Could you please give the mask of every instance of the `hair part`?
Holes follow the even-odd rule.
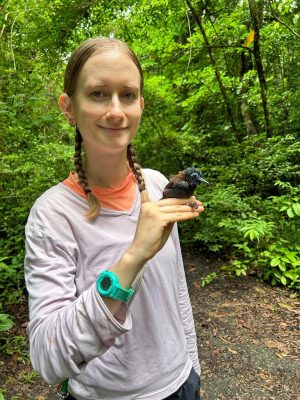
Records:
[[[70,97],[74,95],[79,74],[88,59],[94,54],[107,52],[116,49],[118,49],[126,53],[137,67],[140,75],[140,92],[143,93],[144,81],[143,71],[139,59],[128,45],[117,39],[101,37],[86,40],[76,49],[75,49],[71,55],[66,68],[64,82],[64,92]]]

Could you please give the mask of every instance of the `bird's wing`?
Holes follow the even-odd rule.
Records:
[[[190,188],[190,185],[185,181],[179,181],[175,182],[169,182],[169,183],[165,188],[163,192],[163,197],[166,198],[172,198],[170,197],[179,198],[185,198],[189,197],[188,193]]]
[[[175,188],[181,187],[182,184],[184,188],[186,184],[187,186],[188,184],[188,182],[184,179],[186,178],[185,175],[181,174],[177,174],[179,175],[174,176],[171,178],[166,186],[166,189],[171,189],[177,187]]]
[[[190,188],[190,184],[186,181],[179,181],[176,186],[178,187],[178,189],[185,191],[189,189]]]

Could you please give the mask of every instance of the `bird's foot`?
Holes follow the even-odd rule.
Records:
[[[191,202],[187,203],[187,205],[194,208],[194,209],[198,209],[198,204],[195,202]]]

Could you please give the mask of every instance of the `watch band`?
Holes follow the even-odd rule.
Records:
[[[105,270],[101,272],[97,279],[96,284],[97,289],[100,295],[104,297],[108,297],[116,300],[128,302],[133,295],[135,291],[131,288],[127,289],[123,287],[119,284],[118,278],[116,274],[110,271]]]

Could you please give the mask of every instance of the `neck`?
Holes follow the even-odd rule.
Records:
[[[112,187],[119,187],[124,180],[128,174],[127,156],[125,151],[125,153],[113,155],[112,154],[106,155],[101,154],[101,159],[99,159],[99,155],[93,158],[93,155],[89,155],[86,160],[85,168],[86,168],[89,186]]]

